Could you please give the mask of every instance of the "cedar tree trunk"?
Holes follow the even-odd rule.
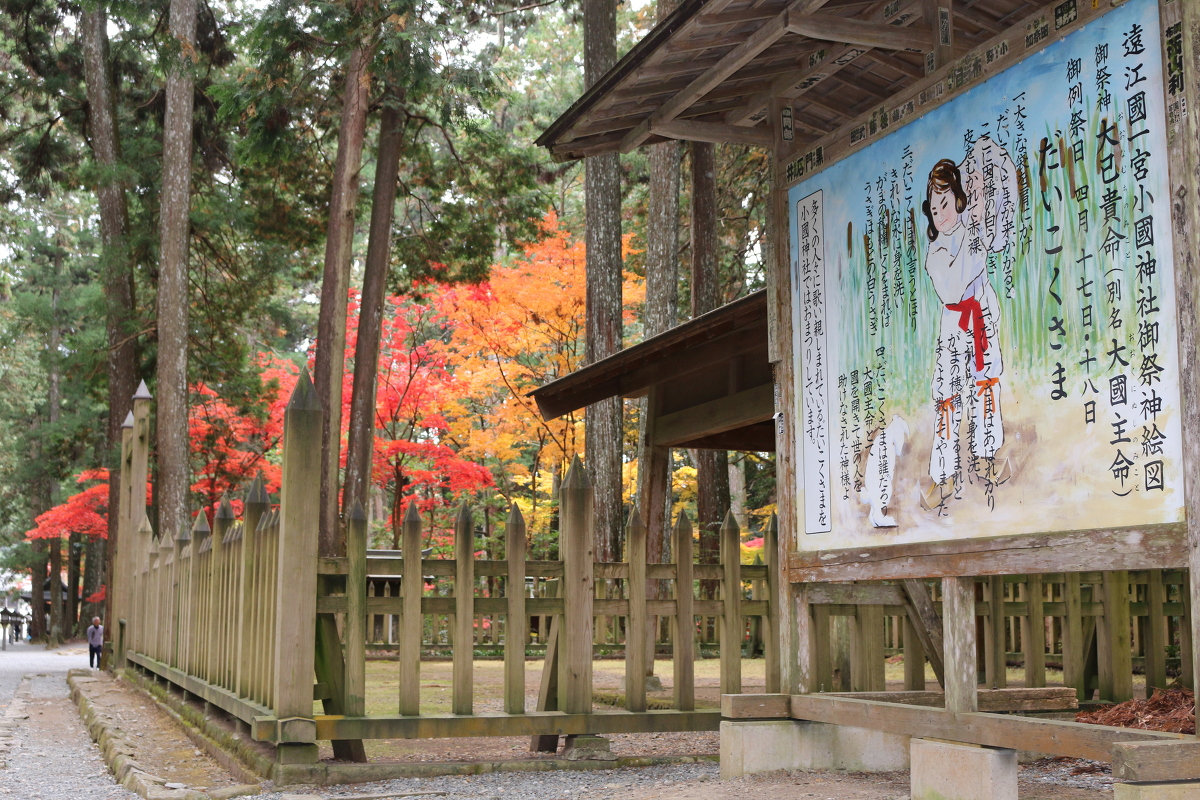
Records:
[[[693,317],[717,308],[720,304],[717,265],[717,221],[714,144],[709,143],[692,143],[691,274],[691,301]],[[712,565],[719,562],[719,535],[724,516],[729,507],[729,487],[727,453],[723,451],[700,449],[694,451],[697,471],[697,522],[699,530],[699,562]],[[716,581],[701,581],[702,596],[709,598],[715,597]]]
[[[622,277],[620,165],[618,154],[612,153],[587,158],[585,162],[586,254],[586,360],[589,364],[615,353],[621,348]],[[614,397],[589,406],[585,413],[585,459],[594,491],[595,557],[596,561],[611,561],[618,550],[623,527],[621,487],[622,442],[622,398]],[[616,0],[584,0],[585,83],[590,86],[600,79],[616,61]]]
[[[359,189],[358,178],[364,141],[368,100],[367,68],[371,56],[360,46],[348,58],[343,90],[343,106],[331,194],[314,370],[314,386],[322,407],[322,464],[320,484],[320,511],[319,552],[322,557],[344,556],[344,538],[341,534],[338,497],[342,398],[342,379],[344,371],[347,303],[356,207]]]
[[[163,174],[159,217],[160,257],[157,293],[157,482],[154,493],[159,515],[159,531],[172,534],[188,524],[190,478],[187,379],[189,298],[188,259],[189,221],[193,131],[193,80],[191,71],[196,29],[196,0],[170,0],[169,31],[181,50],[172,55],[166,79],[166,103],[163,140]]]
[[[121,159],[108,48],[106,15],[102,9],[83,12],[81,23],[82,50],[88,108],[89,145],[103,177],[96,188],[102,257],[102,270],[106,311],[108,401],[107,446],[110,471],[107,540],[97,550],[94,591],[98,591],[112,572],[118,541],[121,427],[132,406],[132,399],[137,387],[137,361],[135,319],[135,302],[132,261],[127,242],[128,218],[125,187],[113,177]],[[116,621],[109,616],[104,626],[106,639],[110,639]],[[103,607],[94,608],[93,615],[106,616],[109,605],[106,601]]]
[[[394,106],[385,104],[381,116],[368,246],[365,266],[356,346],[344,489],[344,508],[351,508],[356,501],[366,509],[371,481],[378,364],[382,318],[389,264],[391,236],[402,138],[401,114]]]

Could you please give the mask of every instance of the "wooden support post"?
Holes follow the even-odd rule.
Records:
[[[1105,615],[1102,641],[1107,644],[1107,658],[1102,658],[1099,666],[1101,675],[1101,697],[1116,702],[1132,699],[1132,655],[1129,587],[1129,574],[1125,571],[1104,572],[1104,597]]]
[[[820,607],[811,603],[807,584],[799,584],[794,587],[794,606],[793,615],[797,630],[793,633],[797,654],[792,673],[796,682],[797,693],[804,694],[823,688],[814,684],[816,675],[816,657],[817,638],[814,634],[814,610]]]
[[[1005,600],[1004,593],[1005,584],[1003,576],[990,576],[987,585],[990,611],[988,620],[986,684],[991,688],[1007,688],[1006,633],[1004,607]]]
[[[769,604],[767,617],[763,619],[763,650],[765,666],[765,689],[767,693],[778,693],[782,691],[781,669],[780,634],[778,627],[789,617],[779,608],[780,588],[785,582],[780,568],[781,560],[779,553],[778,519],[776,515],[772,514],[766,527],[763,551],[767,568],[766,594]]]
[[[809,648],[807,650],[810,691],[823,692],[834,691],[833,658],[831,647],[830,613],[828,605],[811,605],[812,616]]]
[[[1166,676],[1165,650],[1166,640],[1166,621],[1163,610],[1165,599],[1165,589],[1161,570],[1151,570],[1148,575],[1147,586],[1147,617],[1145,623],[1145,637],[1144,641],[1146,686],[1147,696],[1153,695],[1153,689],[1165,689],[1168,684]]]
[[[559,664],[558,647],[560,630],[562,625],[561,618],[555,615],[543,617],[545,627],[542,632],[546,648],[536,710],[540,712],[558,710],[558,682]],[[559,736],[555,734],[531,736],[530,752],[556,752],[558,748]],[[555,597],[559,596],[558,581],[545,585],[544,597]]]
[[[569,713],[588,713],[592,707],[592,650],[594,594],[594,536],[593,491],[585,469],[576,455],[563,481],[560,497],[560,555],[564,568],[563,589],[564,612],[558,645],[559,669],[559,710]]]
[[[278,718],[311,718],[313,714],[313,689],[315,670],[315,640],[317,585],[317,558],[321,456],[321,407],[306,369],[301,375],[285,412],[283,456],[274,622],[274,692],[272,709]],[[316,762],[318,754],[315,742],[278,745],[280,760],[293,763]]]
[[[1063,637],[1064,685],[1077,688],[1079,702],[1088,699],[1084,674],[1086,653],[1084,646],[1084,632],[1082,612],[1082,595],[1080,575],[1076,573],[1066,573],[1063,589],[1063,599],[1065,610]]]
[[[474,594],[474,530],[472,510],[464,500],[457,516],[455,527],[455,559],[456,563],[454,632],[453,651],[452,710],[453,714],[468,715],[473,714]]]
[[[904,678],[905,691],[925,691],[925,653],[921,640],[911,619],[907,615],[904,619],[903,636]]]
[[[1181,597],[1184,607],[1184,615],[1181,619],[1180,630],[1180,651],[1181,655],[1180,668],[1180,682],[1187,688],[1194,691],[1194,660],[1187,655],[1193,651],[1193,631],[1191,610],[1193,606],[1189,586],[1186,584],[1181,587]]]
[[[366,640],[367,514],[360,502],[355,500],[346,518],[346,541],[347,563],[346,590],[346,614],[342,637],[345,644],[345,669],[343,703],[343,713],[348,716],[361,716],[365,714],[365,660]]]
[[[403,522],[402,533],[402,556],[403,560],[401,633],[398,640],[399,670],[399,714],[413,716],[420,714],[420,661],[422,644],[423,616],[421,609],[421,600],[424,589],[424,579],[422,567],[422,522],[415,501],[409,503]]]
[[[1046,629],[1044,607],[1044,585],[1041,575],[1030,575],[1025,579],[1027,612],[1022,629],[1022,637],[1024,641],[1025,677],[1025,688],[1041,688],[1046,686],[1045,663],[1046,642],[1045,637]]]
[[[935,609],[929,589],[924,581],[916,579],[907,579],[902,582],[907,600],[906,605],[906,613],[916,635],[921,640],[922,650],[931,666],[940,685],[945,686],[943,655],[943,624]]]
[[[1200,490],[1196,478],[1200,465],[1200,370],[1196,369],[1200,348],[1200,250],[1197,246],[1197,237],[1200,233],[1200,176],[1196,175],[1195,165],[1200,162],[1200,90],[1192,73],[1177,86],[1166,86],[1170,188],[1174,253],[1176,310],[1178,321],[1178,362],[1182,367],[1180,374],[1182,447],[1183,457],[1180,473],[1184,478],[1184,500],[1187,524],[1188,584],[1181,588],[1189,619],[1181,636],[1181,662],[1187,666],[1181,670],[1185,684],[1192,682],[1200,665],[1200,614],[1194,612],[1200,607]],[[1194,69],[1200,58],[1200,9],[1194,1],[1163,7],[1164,17],[1178,21],[1182,48],[1179,58],[1185,69]],[[1163,76],[1168,85],[1174,77]]]
[[[970,578],[948,577],[942,579],[943,593],[943,627],[946,709],[955,712],[975,712],[978,708],[976,650],[975,636],[976,632],[975,598],[974,580]]]
[[[955,58],[954,45],[954,33],[952,0],[923,0],[923,7],[926,25],[933,31],[933,51],[926,53],[926,71],[927,75],[951,62]]]
[[[853,691],[882,691],[886,689],[885,681],[884,638],[884,607],[876,604],[859,605],[854,620],[855,633],[852,643],[852,653],[851,676]]]
[[[691,522],[685,511],[681,512],[674,529],[673,554],[676,570],[674,589],[676,604],[676,614],[672,620],[672,631],[675,709],[682,711],[694,711],[694,668],[695,632],[693,570],[693,530]]]
[[[505,551],[508,568],[506,584],[507,604],[504,645],[505,653],[505,711],[510,714],[523,714],[525,710],[525,650],[529,627],[525,599],[526,525],[519,508],[513,504],[506,522],[505,533]]]
[[[733,513],[729,509],[720,532],[720,547],[723,570],[722,596],[723,614],[720,620],[720,655],[721,661],[720,684],[722,694],[740,694],[742,681],[741,671],[742,648],[744,637],[744,625],[741,613],[742,588],[741,575],[741,532]]]
[[[625,555],[628,568],[626,587],[629,610],[627,617],[625,637],[626,647],[625,688],[627,710],[637,712],[646,711],[646,685],[648,656],[646,559],[647,555],[647,531],[640,508],[635,501],[627,522]]]

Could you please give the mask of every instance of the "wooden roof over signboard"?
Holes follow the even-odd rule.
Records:
[[[544,419],[557,417],[610,397],[641,397],[655,387],[657,399],[655,444],[673,447],[692,447],[767,452],[775,449],[773,377],[767,350],[767,293],[762,289],[583,368],[531,392]]]
[[[615,151],[627,152],[641,145],[669,138],[768,145],[773,141],[770,128],[761,124],[773,96],[793,100],[796,140],[801,144],[818,140],[926,77],[925,55],[938,47],[924,14],[950,8],[954,43],[945,57],[959,56],[1006,30],[1027,15],[1048,4],[1034,0],[902,0],[686,0],[623,57],[616,66],[555,121],[537,141],[561,161]]]

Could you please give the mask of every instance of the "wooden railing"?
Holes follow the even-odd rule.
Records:
[[[456,517],[453,558],[422,558],[423,530],[413,505],[404,521],[400,551],[367,551],[367,521],[360,507],[346,515],[347,557],[317,558],[316,502],[318,494],[320,412],[306,375],[299,383],[285,415],[282,488],[279,506],[273,508],[259,480],[248,488],[240,521],[226,499],[218,505],[211,531],[204,513],[175,537],[155,537],[144,513],[130,513],[122,534],[114,583],[122,583],[126,599],[116,611],[124,621],[117,666],[126,661],[238,719],[254,738],[279,744],[281,763],[313,762],[318,740],[712,730],[719,725],[719,709],[696,710],[693,668],[700,618],[717,617],[721,640],[733,645],[721,648],[721,692],[740,693],[743,646],[752,627],[762,636],[768,665],[767,691],[780,689],[771,614],[767,584],[779,578],[771,565],[740,565],[741,531],[730,516],[721,532],[722,564],[695,564],[693,530],[686,514],[673,527],[673,564],[646,564],[646,535],[635,508],[627,528],[624,563],[593,562],[592,492],[584,466],[576,459],[563,482],[559,508],[559,560],[527,560],[525,523],[515,506],[505,522],[503,560],[477,560],[473,509],[465,503]],[[369,622],[382,615],[394,633],[399,689],[396,706],[366,714],[366,653],[375,647]],[[504,652],[504,715],[476,716],[473,665],[480,630]],[[424,642],[436,640],[453,659],[452,715],[422,715],[420,683]],[[625,709],[593,712],[592,662],[597,639],[624,652],[626,677]],[[645,677],[654,642],[653,619],[670,618],[675,708],[648,711]],[[531,616],[548,635],[537,709],[526,708],[526,649],[531,640]],[[144,463],[148,441],[135,423],[125,438],[127,464]],[[696,599],[701,580],[719,587],[716,599]],[[669,597],[649,596],[655,581],[670,588]],[[527,597],[529,581],[555,590]],[[767,553],[774,552],[775,525],[767,533]],[[314,714],[314,700],[326,700],[326,714]],[[149,404],[137,407],[144,420]]]
[[[1148,688],[1165,688],[1176,679],[1189,688],[1193,687],[1191,660],[1177,655],[1191,650],[1188,598],[1188,573],[1184,570],[1061,573],[980,578],[976,580],[978,671],[982,686],[1000,689],[1008,686],[1008,668],[1020,667],[1025,688],[1045,687],[1050,677],[1076,689],[1079,701],[1099,699],[1119,702],[1133,697],[1134,670],[1143,672]],[[808,589],[814,622],[811,661],[817,691],[884,691],[884,657],[902,652],[905,666],[904,690],[925,690],[927,649],[911,593],[924,594],[934,612],[941,615],[940,581],[897,583],[821,584]],[[1062,670],[1061,675],[1047,676],[1048,668]],[[838,621],[849,617],[850,626]]]

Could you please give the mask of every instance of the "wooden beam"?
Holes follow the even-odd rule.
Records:
[[[499,714],[477,714],[472,716],[430,715],[423,716],[377,715],[355,718],[323,715],[315,717],[317,740],[357,738],[370,739],[423,739],[428,738],[596,734],[711,731],[719,730],[721,715],[718,709],[682,712],[673,710],[638,712],[617,711],[570,714],[559,712],[533,712],[521,715]]]
[[[807,67],[777,78],[767,90],[753,96],[743,105],[727,114],[725,121],[729,124],[741,125],[755,118],[774,98],[781,97],[793,99],[805,91],[846,66],[867,52],[864,47],[835,46],[823,59],[811,61]],[[877,0],[859,19],[871,22],[883,22],[889,19],[909,19],[905,15],[909,7],[916,3],[908,3],[889,17],[888,13],[891,0]]]
[[[720,143],[735,143],[766,147],[772,146],[773,138],[771,131],[767,129],[683,120],[674,120],[655,124],[652,129],[652,133],[674,139],[689,141]]]
[[[867,47],[894,50],[911,50],[921,52],[931,49],[934,44],[933,32],[926,28],[906,27],[855,19],[823,15],[819,16],[795,13],[788,11],[786,29],[791,33],[811,38]]]
[[[1200,741],[1194,740],[1178,742],[1119,742],[1112,746],[1112,775],[1114,780],[1134,782],[1162,782],[1186,780],[1200,780]]]
[[[896,585],[874,584],[841,584],[827,583],[808,586],[808,602],[813,605],[832,604],[836,605],[855,604],[902,605],[905,601],[905,596],[901,587]]]
[[[904,589],[906,613],[924,649],[925,657],[929,660],[939,684],[945,688],[944,650],[942,622],[935,609],[928,588],[923,581],[915,579],[906,579],[901,583]],[[923,665],[920,671],[923,680]]]
[[[723,694],[721,698],[721,716],[725,719],[787,719],[790,715],[790,694],[768,693],[766,694]]]
[[[989,713],[1066,711],[1079,708],[1074,688],[1069,687],[983,689],[978,692],[979,711]],[[933,691],[882,691],[874,692],[827,693],[832,696],[929,707],[944,707],[946,699],[945,693]]]
[[[771,419],[774,413],[773,385],[765,384],[741,392],[694,406],[660,417],[657,421],[654,444],[660,446],[672,446],[703,436],[716,434]]]
[[[974,712],[956,713],[948,710],[823,695],[792,695],[790,702],[790,714],[794,718],[861,728],[922,738],[936,738],[950,741],[1103,761],[1111,761],[1114,744],[1121,742],[1171,742],[1194,741],[1191,736],[1053,720],[1041,720],[1027,717]]]
[[[727,78],[732,75],[785,35],[788,15],[793,7],[805,8],[815,0],[798,0],[794,4],[763,24],[761,27],[723,57],[720,62],[708,69],[690,83],[688,87],[661,106],[621,141],[621,152],[627,153],[644,143],[656,124],[673,120]]]
[[[1042,533],[865,548],[793,553],[789,562],[789,580],[794,581],[842,581],[940,577],[958,575],[1022,574],[1077,571],[1084,565],[1093,570],[1144,569],[1178,569],[1187,564],[1188,557],[1184,522],[1089,531]]]

